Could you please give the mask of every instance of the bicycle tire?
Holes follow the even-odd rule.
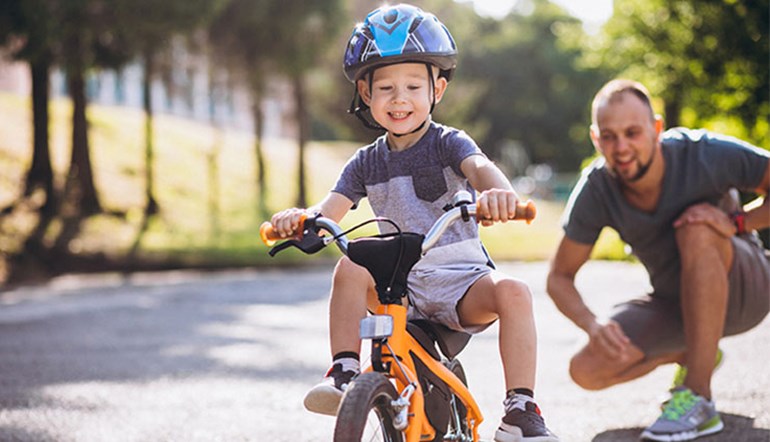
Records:
[[[343,397],[338,411],[334,434],[334,442],[356,442],[364,441],[404,442],[403,433],[395,429],[393,425],[394,413],[391,403],[399,397],[395,388],[386,377],[378,373],[363,373],[355,378],[348,388]]]
[[[450,440],[472,440],[472,435],[467,423],[467,409],[457,396],[453,395],[454,402],[455,406],[451,410],[451,414],[449,424],[445,434],[455,438]],[[460,379],[463,384],[467,387],[467,380],[462,366],[459,360],[455,359],[450,361],[444,361],[444,365],[456,376]],[[459,427],[457,424],[459,421]],[[460,439],[457,437],[463,437]]]

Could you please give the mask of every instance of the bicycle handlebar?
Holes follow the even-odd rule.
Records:
[[[449,210],[436,221],[425,236],[422,245],[422,255],[435,246],[441,236],[451,224],[459,218],[468,221],[471,216],[476,217],[476,204],[463,204]],[[341,227],[331,219],[320,216],[314,219],[315,227],[328,231],[331,235],[322,238],[324,247],[335,240],[342,253],[347,254],[348,239]],[[301,221],[303,226],[302,231],[290,238],[282,237],[275,232],[270,222],[264,222],[260,227],[260,236],[264,244],[271,247],[278,241],[296,239],[301,239],[307,231],[305,224],[308,219],[307,215],[303,215]],[[517,204],[515,215],[511,220],[523,220],[529,224],[536,216],[536,208],[532,200]]]

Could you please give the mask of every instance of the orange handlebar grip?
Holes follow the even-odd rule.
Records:
[[[525,220],[529,224],[535,219],[536,215],[536,207],[533,201],[529,200],[524,203],[518,203],[516,209],[516,214],[515,219],[519,220]]]
[[[285,237],[281,237],[273,228],[272,223],[266,221],[261,224],[260,229],[260,237],[263,243],[268,246],[271,247],[278,241],[291,238]],[[307,214],[302,214],[300,218],[299,223],[302,230],[304,227],[304,223],[307,217]],[[301,229],[299,232],[295,232],[294,238],[301,238]]]
[[[271,223],[266,221],[261,224],[260,229],[260,237],[263,243],[268,246],[273,246],[278,240],[283,239],[274,231]]]

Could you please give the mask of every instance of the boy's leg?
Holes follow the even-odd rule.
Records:
[[[481,278],[470,287],[466,295],[462,298],[457,307],[458,315],[463,326],[474,326],[490,324],[499,318],[499,348],[503,366],[506,389],[521,388],[533,389],[535,384],[537,342],[532,303],[532,296],[526,284],[506,277],[496,272],[493,272]]]
[[[360,350],[359,327],[360,320],[367,314],[367,308],[374,310],[377,300],[373,281],[367,270],[355,264],[346,257],[342,257],[335,268],[332,285],[329,307],[329,325],[332,356],[332,365],[321,382],[313,387],[305,396],[304,405],[310,411],[330,415],[335,415],[344,391],[353,378],[360,370],[359,354]]]
[[[377,297],[373,279],[366,269],[354,263],[348,257],[343,257],[338,262],[334,271],[329,304],[329,319],[330,341],[332,356],[344,352],[360,353],[359,327],[360,320],[366,316],[368,309],[373,311],[377,305]]]
[[[476,281],[457,305],[457,311],[461,324],[466,327],[483,326],[499,319],[499,347],[503,366],[506,389],[505,412],[502,422],[495,435],[495,442],[534,441],[545,442],[559,441],[547,428],[533,397],[535,381],[537,343],[531,293],[527,285],[497,273],[493,272]]]

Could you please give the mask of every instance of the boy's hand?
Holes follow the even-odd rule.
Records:
[[[491,189],[481,192],[476,203],[476,219],[484,226],[489,226],[497,222],[506,222],[515,218],[518,198],[514,191],[505,189]]]
[[[279,234],[283,238],[287,238],[295,236],[301,227],[300,223],[303,215],[307,215],[308,212],[304,209],[296,208],[291,208],[279,212],[273,215],[271,219],[271,223],[275,232]]]

